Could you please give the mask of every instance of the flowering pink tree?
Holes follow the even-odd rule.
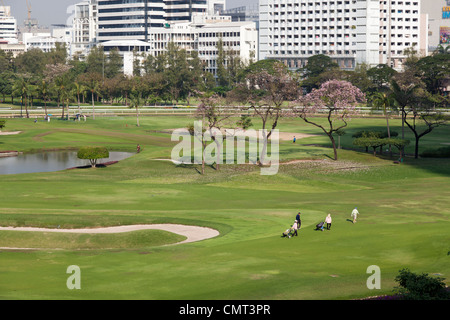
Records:
[[[365,101],[365,95],[357,87],[353,86],[350,82],[337,80],[332,80],[322,84],[319,89],[315,89],[310,93],[299,98],[293,108],[294,114],[302,119],[306,122],[322,129],[329,138],[332,143],[334,151],[334,160],[338,160],[336,144],[333,133],[346,127],[351,115],[355,113],[357,104]],[[327,121],[325,125],[322,121],[314,120],[314,115],[324,109],[327,115]]]

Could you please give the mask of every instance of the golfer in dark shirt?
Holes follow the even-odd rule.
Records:
[[[297,216],[296,214],[296,219],[294,220],[297,220],[298,229],[300,229],[301,225],[301,223],[300,214],[302,213],[298,212]]]

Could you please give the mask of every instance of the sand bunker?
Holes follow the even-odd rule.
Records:
[[[21,131],[11,132],[1,132],[0,130],[0,135],[5,135],[3,136],[10,135],[16,135],[21,133]]]
[[[219,235],[219,231],[209,228],[203,227],[172,224],[154,224],[152,225],[134,225],[120,226],[97,228],[73,229],[51,229],[45,228],[23,227],[0,227],[0,231],[11,231],[34,232],[44,232],[67,233],[101,234],[122,233],[143,230],[162,230],[185,236],[187,239],[176,244],[181,244],[195,242],[213,238]],[[0,249],[33,249],[31,248],[12,248],[0,247]]]

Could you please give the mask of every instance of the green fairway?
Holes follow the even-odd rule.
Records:
[[[17,231],[0,231],[0,247],[37,248],[42,250],[0,249],[0,299],[278,299],[350,299],[391,293],[396,284],[394,279],[400,269],[407,267],[413,271],[440,275],[450,281],[450,159],[414,159],[408,156],[403,164],[398,164],[386,153],[380,157],[353,148],[351,134],[369,128],[385,131],[385,119],[352,119],[342,138],[338,161],[331,161],[333,153],[328,139],[320,130],[297,119],[285,119],[279,123],[279,131],[314,135],[293,143],[287,140],[280,143],[280,162],[293,162],[281,165],[276,176],[260,176],[260,168],[252,165],[222,165],[220,171],[207,165],[205,175],[199,174],[199,166],[176,166],[168,160],[176,143],[165,130],[185,127],[195,119],[180,116],[140,117],[141,127],[136,127],[135,118],[117,117],[77,122],[53,120],[49,123],[30,119],[9,119],[3,131],[22,131],[17,135],[0,136],[0,150],[31,152],[39,150],[74,149],[86,145],[100,145],[116,151],[134,151],[139,143],[143,152],[106,168],[66,170],[55,172],[0,176],[0,226],[66,228],[168,223],[201,226],[217,229],[221,236],[212,239],[185,244],[166,246],[183,240],[182,236],[155,230],[123,234],[93,235],[25,233]],[[421,149],[435,149],[449,142],[450,128],[443,126],[421,140]],[[75,264],[81,268],[81,290],[70,290],[66,287],[67,267]],[[365,284],[368,278],[367,267],[378,265],[381,271],[381,290],[369,290]],[[302,225],[298,237],[282,238],[281,233],[292,225],[298,211],[302,211]],[[315,231],[315,226],[330,213],[333,219],[331,231]],[[357,206],[360,213],[357,224],[351,222],[350,212]],[[401,133],[401,122],[392,118],[391,129]],[[406,152],[411,154],[415,145],[408,130],[406,137],[412,141]],[[256,120],[254,129],[260,129]]]

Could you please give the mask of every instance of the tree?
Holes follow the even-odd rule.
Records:
[[[123,66],[123,59],[120,54],[118,48],[112,48],[114,49],[110,50],[108,56],[107,61],[104,67],[104,76],[107,78],[113,78],[119,74]]]
[[[391,95],[395,102],[396,106],[401,113],[402,119],[402,139],[406,138],[405,137],[405,132],[404,127],[406,115],[406,108],[414,103],[417,99],[416,91],[418,91],[424,84],[410,72],[406,70],[406,72],[396,75],[391,81]]]
[[[265,155],[267,151],[268,141],[278,124],[279,119],[284,116],[285,110],[281,109],[285,102],[293,101],[299,96],[299,88],[297,82],[289,73],[285,72],[285,67],[282,63],[278,63],[274,68],[274,73],[272,74],[265,70],[247,75],[246,80],[229,93],[228,98],[231,102],[243,103],[250,106],[245,109],[254,111],[252,116],[259,117],[262,123],[262,127],[264,142],[258,162],[260,166],[264,165]]]
[[[166,61],[167,63],[163,74],[166,82],[166,86],[165,90],[171,100],[175,100],[177,104],[180,99],[186,99],[191,93],[196,84],[198,84],[198,80],[197,78],[194,84],[194,80],[188,61],[188,55],[186,50],[180,48],[173,42],[169,42],[167,47],[166,56]]]
[[[105,49],[101,46],[97,47],[93,47],[90,52],[86,59],[87,69],[87,73],[94,74],[98,74],[102,75],[103,78],[105,70],[106,56],[104,50]]]
[[[416,160],[419,156],[419,142],[421,138],[430,133],[436,128],[448,124],[450,120],[450,117],[445,115],[440,112],[434,112],[431,107],[427,102],[423,102],[411,106],[409,109],[405,109],[405,123],[408,127],[413,133],[415,138],[415,152],[414,152]],[[411,114],[410,118],[407,117]],[[424,126],[422,130],[420,128]]]
[[[404,123],[411,130],[415,138],[415,158],[419,157],[419,142],[422,137],[430,133],[437,127],[447,124],[450,119],[435,108],[436,104],[446,105],[446,100],[440,99],[435,99],[435,96],[425,90],[426,86],[421,80],[408,70],[403,73],[395,76],[392,82],[392,88],[393,96],[397,103],[402,114],[402,137],[404,140]]]
[[[202,126],[201,128],[196,127],[195,124],[189,124],[187,127],[188,133],[202,143],[202,155],[201,164],[202,162],[201,170],[201,174],[204,175],[205,171],[205,152],[207,145],[208,145],[207,140],[205,133],[206,133],[206,129]]]
[[[409,140],[394,138],[383,138],[376,134],[372,132],[373,133],[364,134],[360,137],[355,139],[352,143],[356,146],[363,147],[367,150],[369,148],[373,148],[373,154],[376,155],[376,149],[380,147],[380,155],[382,152],[383,146],[388,145],[393,145],[399,150],[400,158],[401,160],[403,157],[403,151],[406,146],[411,142]]]
[[[62,120],[65,116],[66,117],[67,121],[69,118],[69,104],[70,102],[73,98],[74,94],[74,90],[73,85],[71,82],[67,82],[62,92],[61,92],[62,112]],[[67,114],[65,115],[64,112],[64,102],[67,109]]]
[[[311,124],[321,129],[329,138],[332,144],[334,152],[334,160],[338,160],[337,149],[333,133],[338,131],[346,127],[350,116],[354,113],[357,103],[365,101],[365,96],[359,89],[346,81],[331,80],[325,83],[318,89],[313,89],[313,91],[305,96],[299,98],[296,105],[293,109],[293,113],[302,119],[307,123]],[[325,109],[327,116],[328,128],[312,117],[321,109]]]
[[[106,147],[98,147],[89,146],[85,147],[81,147],[78,151],[77,156],[80,159],[85,159],[89,160],[92,167],[95,168],[97,164],[98,159],[107,158],[109,158],[109,152]]]
[[[86,90],[86,87],[78,80],[77,79],[74,83],[74,89],[73,87],[74,93],[77,97],[78,111],[79,115],[81,113],[80,98]]]
[[[93,119],[95,119],[95,95],[100,95],[100,85],[102,81],[102,77],[99,73],[95,73],[89,72],[90,73],[83,74],[79,77],[79,81],[85,86],[87,91],[91,94],[92,104],[92,109]]]
[[[346,133],[346,131],[342,129],[340,129],[335,132],[335,133],[338,137],[338,149],[341,149],[341,136],[344,136]]]
[[[29,81],[29,77],[26,75],[21,74],[23,75],[19,75],[16,81],[13,86],[13,91],[16,96],[20,96],[21,98],[21,109],[23,104],[25,107],[26,113],[26,117],[29,118],[28,105],[28,98],[30,87]]]
[[[72,84],[71,79],[70,80],[67,73],[66,73],[59,76],[54,79],[54,88],[56,91],[58,102],[58,107],[59,107],[61,103],[62,113],[61,118],[62,120],[65,116],[65,108],[64,103],[65,101],[68,106],[68,101],[70,98],[70,93]],[[68,113],[67,116],[68,118]]]
[[[71,76],[70,71],[74,66],[70,65],[58,63],[56,64],[47,64],[43,73],[44,79],[49,85],[49,95],[51,92],[53,96],[56,96],[58,107],[60,106],[63,96],[68,95],[64,92],[70,90],[71,82]],[[64,104],[62,110],[62,117],[64,117]]]
[[[389,111],[394,105],[394,99],[391,94],[392,93],[384,92],[376,92],[370,97],[372,105],[373,105],[374,109],[380,109],[382,110],[386,120],[388,138],[391,138],[389,120]],[[390,145],[388,149],[391,149]]]
[[[229,86],[230,83],[226,69],[226,55],[225,51],[222,37],[220,37],[217,43],[217,52],[218,52],[216,60],[217,72],[217,82],[219,86],[223,86],[224,87]]]
[[[428,91],[433,94],[437,94],[444,95],[444,82],[450,78],[450,52],[447,51],[439,52],[436,54],[422,58],[417,63],[417,68],[419,72],[422,79],[426,85]]]
[[[367,150],[368,148],[372,148],[374,156],[376,155],[376,151],[379,147],[380,149],[380,154],[382,151],[383,146],[387,144],[388,139],[384,139],[373,135],[368,135],[358,138],[357,138],[353,141],[353,145],[361,147],[363,147]]]
[[[41,49],[33,48],[24,53],[21,54],[16,57],[15,62],[20,73],[26,73],[31,75],[38,76],[42,75],[45,69],[47,63],[47,59],[46,55]]]
[[[308,58],[306,66],[298,70],[301,74],[302,80],[301,86],[305,88],[307,92],[311,92],[312,89],[319,87],[322,81],[320,77],[324,72],[330,72],[328,71],[338,72],[339,68],[338,64],[333,61],[330,57],[322,54],[318,54],[320,55],[315,55]]]
[[[387,89],[390,83],[392,78],[396,73],[394,69],[389,66],[385,64],[380,64],[377,66],[373,67],[368,70],[367,71],[367,75],[376,87],[378,91]]]
[[[45,116],[46,118],[48,114],[47,109],[47,102],[50,90],[49,85],[47,80],[43,79],[42,78],[39,82],[38,87],[38,91],[40,95],[44,101]]]
[[[353,71],[349,71],[347,72],[348,78],[347,76],[347,81],[351,82],[354,86],[358,87],[363,93],[367,93],[372,91],[374,89],[374,85],[372,81],[370,79],[368,75],[368,70],[370,69],[369,65],[368,65],[364,63],[362,64],[358,64]]]
[[[397,148],[399,150],[400,160],[401,161],[403,161],[404,152],[404,148],[409,145],[410,141],[408,140],[395,138],[391,138],[390,140],[389,138],[388,144],[393,146]]]
[[[258,73],[264,70],[268,72],[270,74],[275,74],[276,71],[279,66],[280,68],[280,63],[278,60],[272,59],[263,59],[265,60],[260,60],[251,64],[248,66],[243,70],[244,76],[246,76],[251,73]],[[287,73],[288,68],[286,66],[285,69]]]
[[[11,94],[12,92],[12,87],[16,79],[15,78],[15,74],[11,71],[5,71],[1,73],[0,74],[0,92],[2,95],[2,102],[5,102],[5,98],[7,94]]]
[[[67,50],[66,43],[56,42],[55,44],[55,48],[52,48],[50,52],[46,53],[47,59],[47,64],[66,64],[67,56]]]
[[[135,108],[136,112],[136,116],[137,124],[138,128],[140,126],[139,121],[139,108],[143,106],[145,104],[145,100],[142,96],[142,91],[140,90],[136,90],[130,94],[130,103],[129,107],[131,108]]]
[[[221,153],[224,137],[222,133],[222,129],[233,129],[234,126],[231,120],[235,114],[234,110],[230,106],[226,110],[219,108],[223,103],[222,99],[217,95],[211,95],[213,96],[203,98],[201,104],[197,107],[196,114],[196,118],[202,119],[202,123],[205,127],[206,131],[211,139],[216,143],[216,166],[217,170],[220,170],[220,165],[222,158],[222,153]]]
[[[0,133],[1,131],[6,125],[6,119],[0,119]]]
[[[403,299],[408,300],[448,300],[450,296],[445,283],[445,278],[437,277],[432,277],[425,273],[419,274],[412,273],[407,267],[399,271],[399,275],[394,280],[400,285],[396,288],[396,292],[401,295]]]
[[[377,92],[371,96],[370,99],[374,109],[379,110],[377,109],[381,109],[386,119],[387,130],[389,139],[391,137],[390,133],[389,118],[389,111],[394,104],[394,99],[390,93],[386,92]]]

